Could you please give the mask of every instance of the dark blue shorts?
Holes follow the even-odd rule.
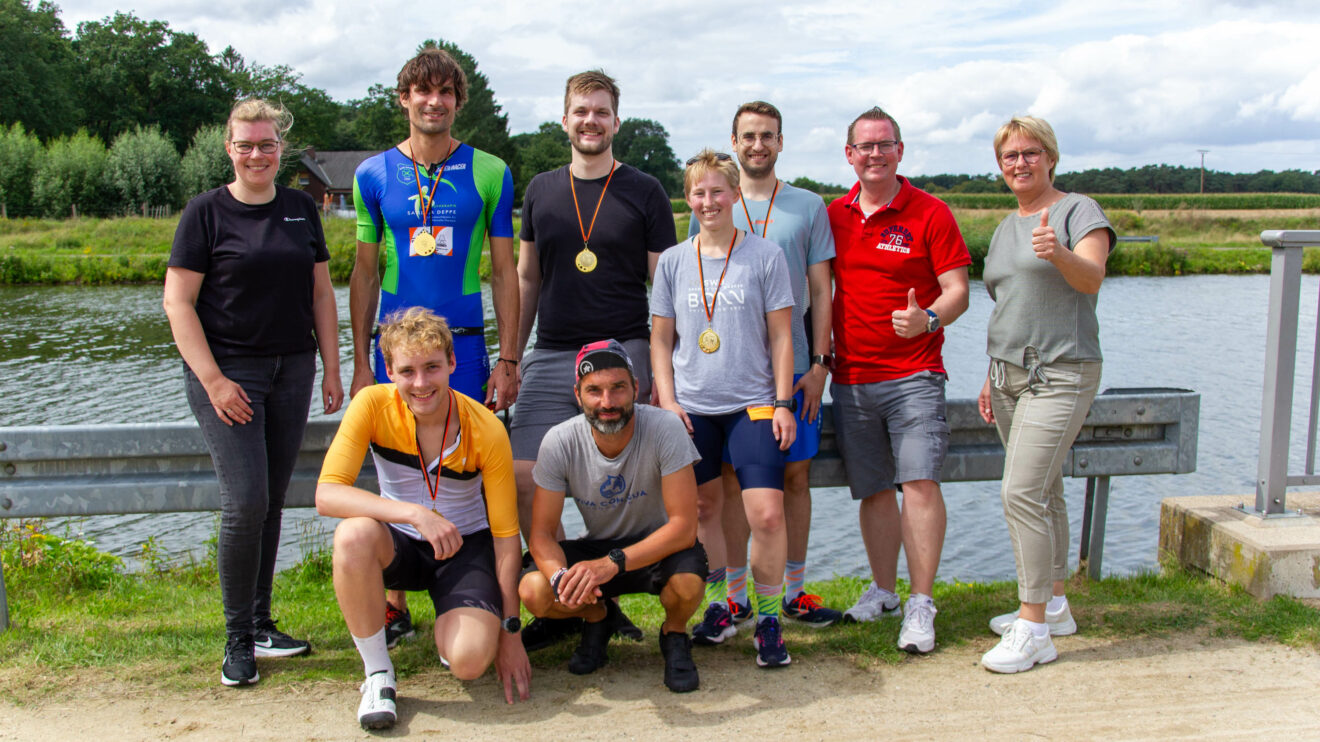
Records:
[[[752,420],[745,410],[723,415],[708,416],[688,413],[692,425],[694,442],[702,459],[694,467],[698,485],[720,477],[722,452],[735,470],[740,485],[743,489],[762,488],[783,490],[786,456],[775,439],[771,419]]]

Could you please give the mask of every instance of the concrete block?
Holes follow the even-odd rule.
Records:
[[[1183,565],[1197,569],[1227,582],[1240,585],[1257,597],[1267,599],[1277,594],[1303,598],[1320,598],[1320,492],[1287,494],[1288,511],[1300,511],[1300,516],[1263,518],[1237,510],[1238,506],[1254,507],[1254,494],[1194,496],[1167,498],[1161,502],[1159,547],[1161,555],[1170,555]]]

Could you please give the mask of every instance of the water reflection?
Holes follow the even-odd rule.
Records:
[[[1254,492],[1268,287],[1268,276],[1208,276],[1171,278],[1110,278],[1098,302],[1105,362],[1102,387],[1173,386],[1202,392],[1198,472],[1113,479],[1105,556],[1106,573],[1122,573],[1156,565],[1159,499],[1180,495]],[[0,288],[0,425],[19,425],[191,420],[183,392],[181,366],[160,307],[160,286]],[[995,483],[958,483],[945,486],[950,521],[941,573],[942,579],[1012,579],[1013,561]],[[868,572],[856,522],[856,506],[843,488],[815,490],[809,578]],[[214,528],[214,514],[100,517],[79,525],[103,547],[128,556],[151,534],[166,551],[198,550]],[[950,398],[972,398],[978,393],[985,374],[985,327],[992,305],[979,282],[973,282],[970,311],[948,328],[945,349]],[[334,524],[309,510],[287,510],[281,565],[296,561],[300,548],[328,535]],[[1301,338],[1314,338],[1318,277],[1304,276]],[[345,383],[351,369],[351,348],[347,322],[347,288],[336,289],[341,321],[341,356]],[[1065,480],[1075,540],[1080,524],[1084,481]],[[1310,356],[1308,339],[1299,354],[1298,389],[1309,389]],[[1295,402],[1294,441],[1304,440],[1305,402]],[[566,528],[571,535],[580,527],[572,508],[566,508]],[[1293,445],[1294,462],[1300,462],[1303,445]]]

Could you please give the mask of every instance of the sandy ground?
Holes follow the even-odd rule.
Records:
[[[995,640],[988,633],[986,639],[889,666],[859,667],[842,658],[819,658],[769,672],[755,667],[744,637],[734,647],[698,650],[702,689],[689,695],[671,694],[662,685],[658,651],[652,644],[613,644],[610,665],[590,677],[573,676],[561,667],[536,672],[531,702],[507,707],[491,675],[464,686],[439,669],[402,680],[397,728],[375,736],[356,726],[357,688],[341,683],[262,684],[241,690],[217,688],[170,696],[104,680],[77,687],[57,700],[18,707],[0,700],[0,740],[279,739],[337,740],[389,736],[475,740],[628,740],[752,739],[777,729],[776,738],[798,740],[945,739],[1320,739],[1320,652],[1201,635],[1125,640],[1068,637],[1059,640],[1060,660],[1017,676],[996,676],[978,668],[977,659]],[[278,665],[262,660],[262,673],[278,672]]]

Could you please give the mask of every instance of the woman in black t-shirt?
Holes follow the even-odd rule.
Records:
[[[344,398],[339,369],[337,308],[328,270],[329,257],[316,204],[308,194],[276,185],[285,134],[292,120],[285,109],[252,98],[236,104],[227,123],[226,149],[236,171],[233,183],[196,196],[185,208],[176,231],[164,285],[164,307],[185,368],[186,395],[210,451],[220,487],[222,513],[218,546],[219,574],[227,634],[221,681],[230,687],[258,681],[255,656],[290,656],[308,652],[309,644],[280,632],[271,617],[271,592],[284,500],[306,425],[319,350],[323,365],[322,402],[326,414],[339,410]]]

